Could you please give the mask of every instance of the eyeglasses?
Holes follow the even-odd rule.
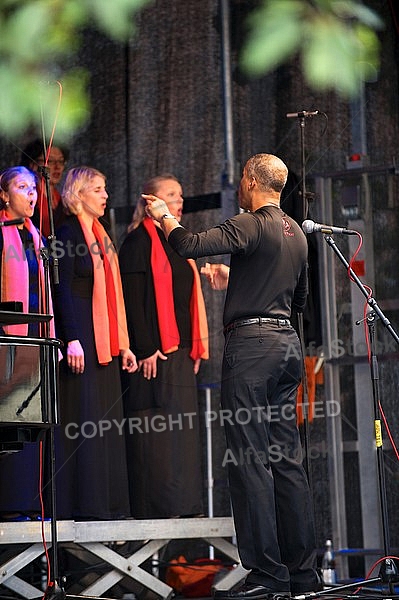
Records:
[[[64,159],[49,159],[47,163],[48,166],[54,166],[56,165],[61,166],[65,166],[66,162]],[[39,158],[38,160],[37,158],[37,163],[40,164],[44,165],[44,159]]]
[[[67,162],[63,159],[51,159],[49,160],[48,161],[48,165],[51,166],[55,165],[64,166],[66,163]]]

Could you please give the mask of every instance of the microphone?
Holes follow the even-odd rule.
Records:
[[[328,235],[336,234],[357,235],[357,231],[344,228],[327,225],[316,223],[311,220],[305,220],[302,224],[302,229],[306,234],[320,232],[324,234],[330,234]]]
[[[293,113],[287,113],[286,116],[288,118],[303,118],[315,116],[321,113],[317,110],[314,111],[301,111]]]
[[[4,221],[0,221],[0,227],[16,225],[19,225],[24,223],[24,219],[22,218],[18,218],[16,219],[12,219]]]

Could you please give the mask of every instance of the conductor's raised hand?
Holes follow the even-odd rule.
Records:
[[[156,221],[161,222],[163,215],[169,212],[166,202],[158,197],[151,194],[142,194],[142,197],[146,200],[147,204],[146,209],[146,214],[151,217]]]

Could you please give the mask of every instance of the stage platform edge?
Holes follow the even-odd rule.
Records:
[[[150,558],[171,540],[182,539],[202,539],[214,548],[231,559],[237,566],[218,581],[215,587],[222,589],[228,589],[244,578],[247,572],[240,564],[236,545],[231,541],[235,535],[234,525],[231,517],[189,518],[143,520],[127,519],[116,521],[84,521],[62,520],[57,521],[57,544],[69,543],[81,548],[105,562],[110,569],[100,576],[78,595],[83,597],[87,596],[100,597],[125,577],[129,577],[155,593],[158,597],[168,600],[173,596],[173,589],[151,573],[143,569],[140,565]],[[0,522],[0,546],[27,546],[0,566],[0,584],[24,598],[29,600],[43,596],[43,591],[33,586],[17,575],[19,571],[44,553],[42,537],[42,524],[39,520],[26,522]],[[110,547],[113,543],[130,541],[144,542],[141,546],[127,558],[123,556]],[[51,522],[44,522],[44,529],[47,546],[51,548]]]

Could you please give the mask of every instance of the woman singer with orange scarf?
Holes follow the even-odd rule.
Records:
[[[62,201],[69,215],[56,233],[59,246],[59,284],[55,291],[56,325],[58,337],[64,342],[65,358],[60,374],[61,425],[57,437],[57,468],[58,516],[62,518],[113,520],[130,516],[129,508],[120,372],[120,359],[122,368],[130,373],[137,369],[136,358],[129,348],[124,302],[116,251],[106,231],[98,219],[104,215],[108,196],[105,175],[90,167],[82,166],[68,171],[62,194]]]

